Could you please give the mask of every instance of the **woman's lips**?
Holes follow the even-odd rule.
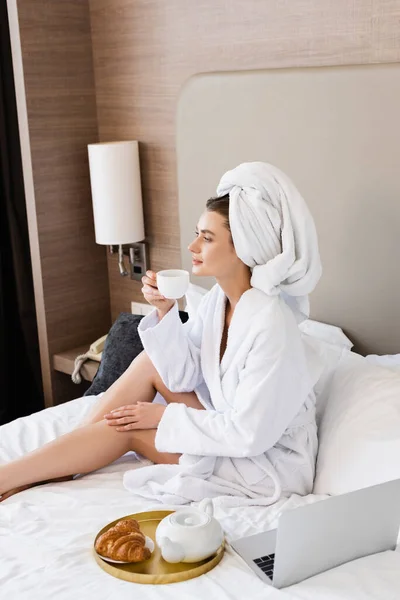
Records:
[[[193,259],[192,262],[193,265],[197,265],[202,264],[202,261],[200,261]]]

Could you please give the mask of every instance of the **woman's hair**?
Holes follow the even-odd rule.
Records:
[[[213,197],[209,199],[206,203],[206,209],[212,212],[216,212],[223,216],[225,220],[225,225],[227,229],[231,232],[229,220],[229,194],[225,194],[224,196],[218,197]]]

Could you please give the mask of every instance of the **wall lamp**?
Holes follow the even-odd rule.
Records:
[[[137,140],[88,144],[88,149],[90,176],[95,230],[96,243],[109,246],[111,254],[118,251],[118,263],[121,276],[125,276],[129,274],[125,267],[124,260],[124,254],[129,256],[131,279],[140,280],[147,270],[148,259],[147,246],[145,240],[138,144]]]

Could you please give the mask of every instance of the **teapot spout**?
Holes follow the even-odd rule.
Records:
[[[180,544],[173,542],[167,537],[163,537],[160,541],[159,545],[163,559],[167,562],[172,563],[176,563],[180,562],[184,559],[185,555],[184,551]]]

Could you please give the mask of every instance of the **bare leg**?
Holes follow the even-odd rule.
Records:
[[[138,402],[152,402],[158,390],[167,402],[182,402],[191,407],[200,409],[204,409],[194,392],[184,393],[174,393],[167,389],[158,373],[146,352],[143,352],[136,357],[128,368],[108,390],[104,394],[83,422],[82,425],[98,422],[103,419],[105,414],[116,408],[126,405]]]
[[[179,454],[160,453],[155,448],[154,443],[156,430],[141,430],[122,432],[117,431],[103,420],[77,429],[12,462],[0,467],[0,489],[1,501],[12,495],[14,491],[26,486],[78,473],[87,473],[106,466],[130,450],[134,450],[145,456],[154,462],[172,464],[177,463],[179,459]]]
[[[165,462],[163,453],[158,453],[154,446],[155,430],[138,430],[131,432],[118,432],[104,422],[103,416],[113,408],[141,401],[152,401],[158,390],[168,402],[182,402],[193,408],[204,409],[195,393],[174,393],[166,388],[146,353],[142,352],[132,363],[126,372],[107,390],[85,424],[75,430],[16,460],[0,467],[0,494],[3,500],[13,494],[39,483],[71,478],[75,473],[85,473],[107,465],[131,449],[136,450],[154,462]],[[177,462],[177,455],[166,454],[168,461]],[[126,436],[133,433],[133,437],[126,448]],[[144,440],[147,442],[143,448],[135,447]],[[106,433],[109,429],[112,433],[111,437]],[[90,429],[96,425],[99,429]],[[107,444],[103,443],[107,438]]]

